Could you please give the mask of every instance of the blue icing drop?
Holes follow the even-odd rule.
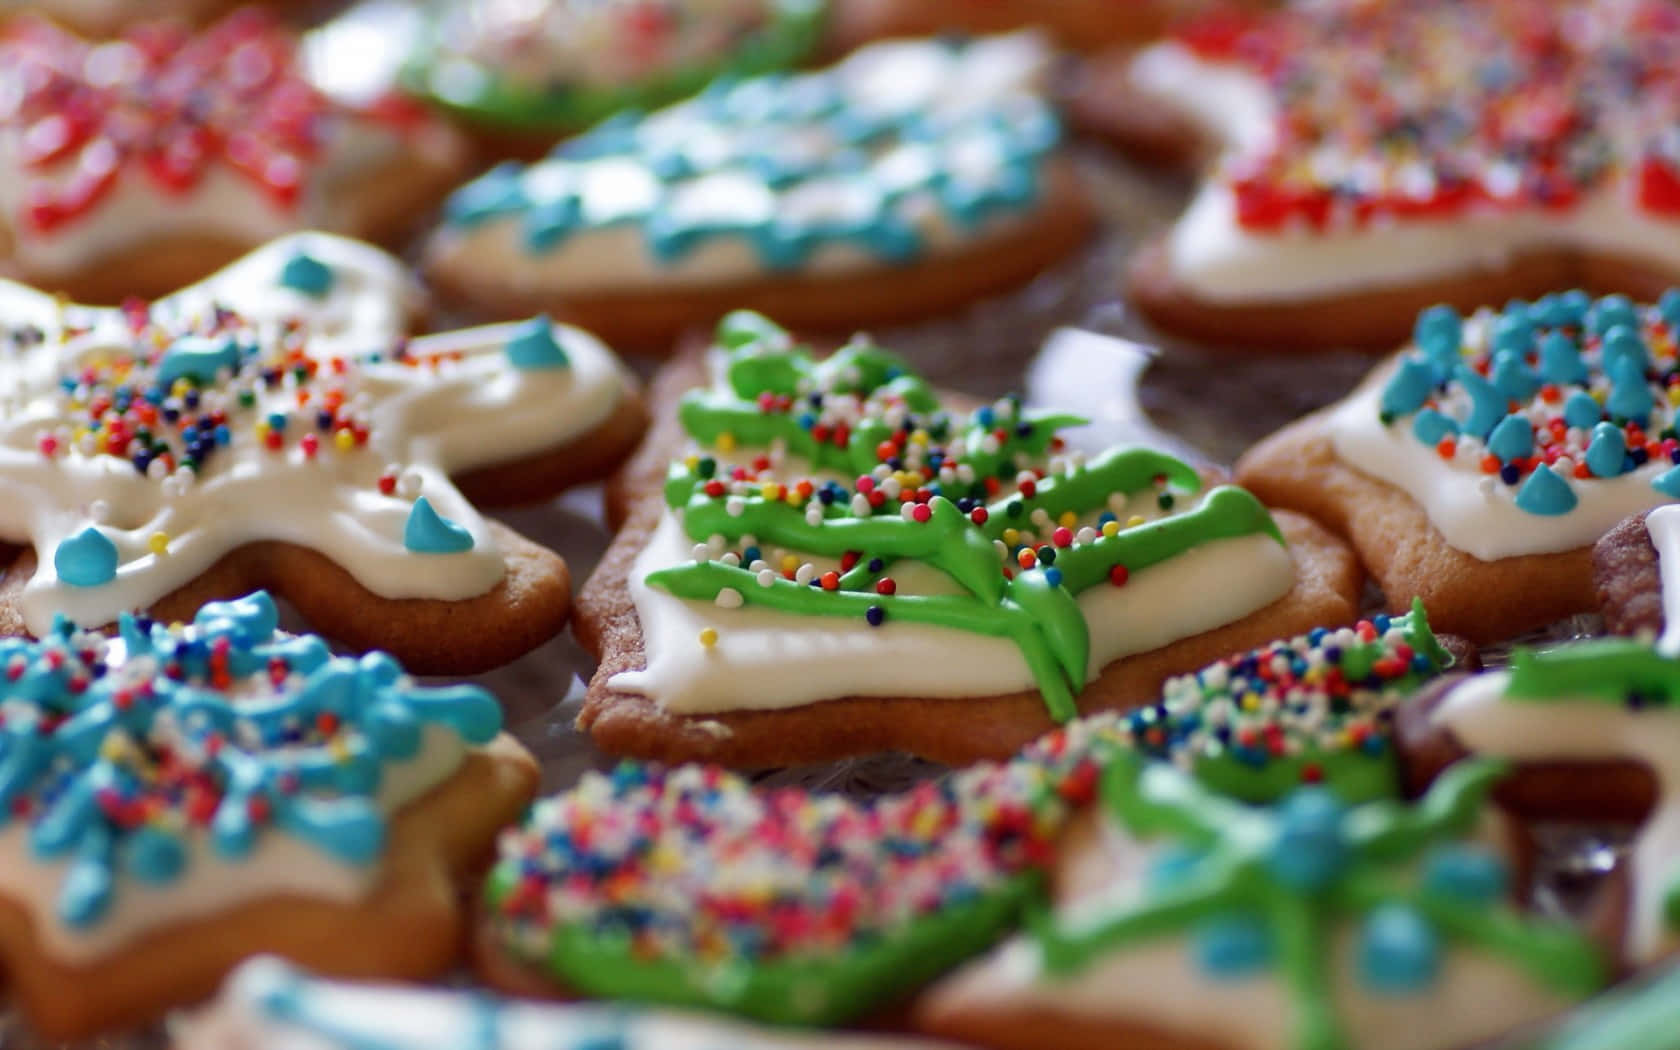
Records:
[[[1591,439],[1585,458],[1586,465],[1595,476],[1602,478],[1616,477],[1623,473],[1627,451],[1626,443],[1622,429],[1608,422],[1599,422],[1593,429]]]
[[[1382,904],[1367,915],[1360,932],[1358,955],[1359,976],[1366,988],[1385,995],[1408,995],[1422,992],[1431,986],[1439,973],[1442,952],[1439,933],[1414,909],[1401,904]]]
[[[1563,331],[1552,331],[1541,341],[1540,356],[1540,374],[1543,381],[1560,386],[1585,382],[1589,376],[1587,365],[1582,360],[1577,342]]]
[[[1631,300],[1623,294],[1606,295],[1593,304],[1587,316],[1588,325],[1593,334],[1603,336],[1616,326],[1623,325],[1636,329],[1639,324],[1638,312]]]
[[[1440,893],[1476,904],[1491,904],[1504,895],[1509,887],[1509,871],[1502,859],[1486,850],[1462,845],[1449,845],[1436,848],[1425,861],[1423,883],[1426,890]]]
[[[324,298],[331,290],[336,279],[331,267],[303,251],[297,251],[282,267],[278,280],[280,285],[315,299]]]
[[[518,369],[528,371],[565,369],[570,367],[569,357],[554,334],[554,324],[547,314],[532,318],[519,326],[505,345],[505,350],[509,359]]]
[[[1652,480],[1652,487],[1658,491],[1674,499],[1680,499],[1680,466],[1676,466],[1660,474]]]
[[[96,527],[89,526],[77,534],[61,542],[54,554],[54,566],[60,580],[67,584],[78,587],[93,587],[108,583],[115,578],[120,557],[116,545]]]
[[[447,554],[464,552],[473,548],[473,539],[470,531],[459,524],[440,517],[425,497],[420,497],[414,504],[404,529],[404,544],[407,549],[416,553]]]
[[[204,386],[214,383],[221,372],[238,370],[241,359],[240,347],[233,339],[214,339],[190,335],[177,338],[166,351],[158,367],[157,382],[167,386],[182,378],[189,378]]]
[[[1503,462],[1507,462],[1528,456],[1533,452],[1533,428],[1527,417],[1519,414],[1508,414],[1494,427],[1488,439],[1488,450]]]
[[[1643,369],[1640,364],[1630,357],[1621,357],[1607,370],[1611,383],[1611,392],[1604,405],[1613,418],[1632,420],[1643,425],[1647,422],[1655,402]]]
[[[1456,310],[1444,304],[1430,307],[1419,314],[1414,326],[1413,341],[1440,369],[1449,370],[1457,364],[1462,337],[1462,321]]]
[[[1525,304],[1521,310],[1507,310],[1494,325],[1490,346],[1496,355],[1502,351],[1524,354],[1531,349],[1534,341],[1534,327]]]
[[[1277,837],[1266,854],[1267,867],[1278,881],[1295,890],[1314,890],[1328,885],[1340,876],[1350,859],[1344,824],[1347,809],[1330,791],[1319,788],[1303,788],[1292,793],[1279,805]]]
[[[1472,400],[1472,408],[1469,416],[1462,424],[1463,432],[1485,440],[1493,429],[1507,414],[1507,401],[1493,384],[1466,365],[1459,365],[1455,377]]]
[[[1206,920],[1194,927],[1192,948],[1199,970],[1216,979],[1230,979],[1243,977],[1265,969],[1271,960],[1273,951],[1272,938],[1266,925],[1257,916],[1235,913]]]
[[[1583,289],[1572,289],[1553,296],[1549,317],[1546,323],[1554,327],[1583,327],[1592,305],[1592,297]]]
[[[1570,484],[1549,466],[1541,465],[1519,487],[1514,503],[1519,509],[1538,516],[1556,516],[1567,514],[1577,505],[1578,499]]]
[[[1563,413],[1564,419],[1569,426],[1584,429],[1590,429],[1605,418],[1602,407],[1596,399],[1584,391],[1576,390],[1566,399]]]
[[[1605,374],[1614,374],[1622,360],[1631,360],[1641,373],[1650,367],[1650,357],[1644,341],[1633,327],[1618,324],[1603,337],[1601,355]]]
[[[176,879],[187,865],[186,846],[178,836],[159,828],[143,827],[130,836],[124,847],[124,870],[141,882],[155,885],[166,884]]]
[[[1459,431],[1458,424],[1450,417],[1432,408],[1424,408],[1415,415],[1413,423],[1413,435],[1424,444],[1434,445],[1444,438],[1457,435]]]
[[[1385,417],[1393,418],[1410,414],[1422,407],[1432,392],[1435,384],[1434,371],[1430,364],[1421,358],[1407,357],[1400,364],[1383,389],[1379,408]]]
[[[1667,324],[1673,327],[1680,327],[1680,288],[1670,288],[1663,293],[1657,304],[1659,314]]]
[[[1510,400],[1524,402],[1532,398],[1541,386],[1541,378],[1527,366],[1520,354],[1507,351],[1497,356],[1491,379],[1495,387]]]
[[[208,603],[201,607],[194,619],[194,625],[208,634],[216,636],[226,635],[245,645],[255,645],[270,638],[279,627],[279,610],[268,591],[259,590],[235,600]]]
[[[478,178],[468,183],[449,197],[445,205],[445,221],[458,226],[469,227],[478,225],[498,217],[517,213],[529,206],[529,201],[523,190],[520,166],[512,162],[504,162]]]

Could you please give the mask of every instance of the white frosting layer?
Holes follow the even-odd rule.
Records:
[[[1662,632],[1657,644],[1658,650],[1668,657],[1680,657],[1680,504],[1655,508],[1647,516],[1645,522],[1650,539],[1657,553],[1663,619]]]
[[[675,515],[668,511],[630,572],[630,588],[642,626],[647,668],[614,675],[610,687],[651,697],[668,709],[690,714],[745,709],[781,708],[847,696],[985,697],[1034,687],[1034,678],[1013,641],[940,626],[894,621],[873,628],[860,619],[785,614],[749,605],[734,609],[679,599],[644,582],[648,572],[689,562],[693,546]],[[1296,579],[1292,557],[1272,537],[1261,534],[1203,544],[1166,562],[1132,573],[1125,587],[1096,586],[1079,594],[1079,605],[1092,631],[1088,680],[1097,678],[1107,663],[1236,621],[1287,593]],[[938,593],[951,585],[936,573],[909,566],[892,570],[901,593]],[[715,627],[719,638],[710,650],[697,639],[702,628]]]
[[[1680,720],[1672,709],[1658,705],[1637,710],[1596,701],[1514,700],[1504,698],[1508,672],[1482,674],[1455,688],[1435,710],[1432,721],[1447,728],[1474,754],[1532,762],[1582,760],[1589,761],[1631,760],[1647,764],[1658,780],[1658,805],[1641,829],[1629,859],[1632,903],[1628,911],[1625,948],[1637,963],[1650,963],[1680,945],[1680,934],[1664,918],[1665,897],[1680,873],[1680,799],[1675,796],[1680,779]]]
[[[247,962],[226,982],[218,1000],[178,1026],[175,1045],[182,1050],[548,1050],[588,1045],[591,1037],[625,1050],[938,1050],[945,1044],[861,1033],[827,1033],[759,1028],[703,1015],[629,1009],[607,1005],[563,1005],[491,1000],[461,992],[449,992],[406,985],[336,982],[306,977],[278,959],[260,958]]]
[[[28,628],[39,635],[59,612],[85,624],[108,623],[124,610],[143,608],[201,574],[226,553],[250,541],[282,540],[319,550],[382,597],[460,599],[486,593],[504,574],[503,556],[483,519],[448,481],[449,473],[519,459],[557,446],[597,425],[615,409],[626,380],[606,347],[580,330],[557,327],[554,334],[572,360],[569,369],[520,370],[512,365],[503,349],[512,327],[494,326],[414,340],[412,354],[461,353],[433,369],[390,362],[364,365],[348,384],[371,425],[367,445],[341,453],[324,434],[318,456],[309,459],[294,443],[279,454],[266,449],[245,418],[195,479],[183,468],[163,482],[140,474],[125,458],[61,454],[49,460],[37,447],[42,433],[60,434],[67,446],[75,413],[65,408],[57,379],[67,365],[128,344],[128,330],[120,312],[73,309],[63,316],[54,300],[18,284],[0,284],[0,309],[11,323],[35,322],[48,334],[44,343],[0,364],[0,538],[35,547],[40,564],[20,599]],[[153,316],[198,316],[214,301],[242,314],[258,340],[274,338],[283,318],[302,318],[312,329],[308,352],[322,359],[392,347],[400,337],[415,294],[399,262],[367,246],[318,233],[275,241],[201,283],[157,304]],[[60,543],[96,524],[119,550],[116,580],[89,588],[60,581],[52,558]],[[404,528],[416,497],[423,495],[444,518],[469,530],[473,548],[456,554],[418,554],[404,547]],[[327,297],[317,301],[276,284],[282,265],[300,249],[331,267],[335,277]],[[262,410],[295,408],[296,388],[287,382],[259,393]],[[385,496],[376,483],[394,465],[407,476],[397,492]],[[66,340],[59,333],[64,319],[93,327]],[[169,537],[167,553],[154,554],[149,544],[159,531]]]
[[[1662,456],[1615,478],[1594,478],[1586,482],[1569,482],[1579,501],[1572,511],[1559,515],[1537,515],[1516,507],[1517,488],[1479,470],[1480,447],[1464,440],[1450,462],[1414,436],[1409,416],[1385,427],[1380,420],[1380,400],[1392,363],[1380,368],[1334,410],[1326,424],[1337,457],[1362,472],[1401,489],[1424,509],[1429,520],[1449,545],[1483,561],[1572,550],[1594,543],[1622,519],[1669,501],[1650,483],[1673,466]]]
[[[1292,996],[1274,968],[1227,980],[1209,977],[1196,961],[1186,938],[1174,935],[1108,953],[1074,975],[1045,974],[1038,942],[1023,934],[937,984],[928,996],[942,1014],[955,1015],[969,1009],[990,1013],[1012,1009],[1037,1009],[1093,1021],[1140,1024],[1161,1032],[1212,1041],[1237,1050],[1295,1050],[1299,1045]],[[1517,968],[1489,954],[1460,946],[1444,949],[1439,976],[1423,994],[1403,996],[1373,995],[1359,981],[1357,931],[1350,926],[1340,933],[1326,969],[1331,976],[1333,1009],[1358,1050],[1444,1050],[1469,1045],[1562,1010],[1567,1004],[1544,991]],[[1072,931],[1139,897],[1161,846],[1140,842],[1109,820],[1104,837],[1116,863],[1113,880],[1099,891],[1056,906],[1056,920]]]
[[[1566,211],[1477,211],[1442,219],[1418,219],[1320,231],[1294,226],[1275,231],[1249,231],[1238,224],[1233,194],[1223,178],[1209,178],[1171,232],[1167,244],[1172,277],[1198,298],[1216,302],[1302,300],[1507,266],[1517,256],[1554,247],[1576,248],[1646,263],[1665,272],[1680,273],[1680,241],[1674,223],[1634,207],[1632,182],[1623,176]],[[1179,44],[1162,44],[1147,50],[1132,67],[1134,84],[1185,109],[1231,156],[1261,148],[1270,140],[1275,111],[1264,83],[1229,65],[1203,61]]]

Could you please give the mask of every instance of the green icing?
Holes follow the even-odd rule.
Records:
[[[1518,1038],[1499,1044],[1497,1050],[1680,1050],[1680,970],[1670,969],[1657,976],[1637,981],[1629,986],[1615,989],[1572,1012],[1568,1018],[1542,1036]]]
[[[1450,888],[1418,884],[1409,874],[1426,853],[1472,831],[1490,786],[1506,769],[1497,762],[1462,762],[1447,771],[1416,806],[1380,801],[1345,810],[1324,792],[1306,788],[1275,809],[1255,809],[1219,796],[1175,767],[1117,752],[1104,776],[1104,800],[1118,820],[1140,838],[1167,837],[1191,851],[1189,868],[1102,917],[1068,930],[1042,910],[1029,916],[1047,971],[1054,976],[1078,972],[1104,956],[1157,938],[1187,935],[1206,922],[1235,916],[1260,924],[1272,943],[1271,959],[1290,994],[1299,1050],[1350,1050],[1352,1044],[1335,1012],[1328,970],[1336,937],[1347,921],[1398,905],[1439,934],[1502,956],[1563,994],[1585,997],[1603,985],[1608,971],[1589,940],[1565,926],[1528,919],[1509,909],[1456,895]]]
[[[1010,639],[1019,647],[1053,717],[1063,722],[1078,715],[1075,697],[1086,681],[1090,648],[1089,628],[1075,596],[1092,586],[1107,585],[1115,566],[1140,571],[1214,540],[1262,534],[1285,541],[1266,509],[1246,489],[1215,487],[1196,507],[1054,550],[1054,563],[1018,568],[1001,564],[997,541],[1041,511],[1053,518],[1102,510],[1114,493],[1134,494],[1164,483],[1193,494],[1202,484],[1193,468],[1168,455],[1142,448],[1116,449],[981,505],[974,497],[988,491],[978,479],[961,494],[938,491],[927,500],[925,522],[906,517],[896,503],[865,515],[855,510],[850,492],[826,503],[813,497],[791,504],[782,485],[725,494],[720,465],[711,457],[690,457],[671,466],[664,491],[668,505],[681,513],[685,533],[695,541],[744,538],[828,558],[863,554],[832,590],[712,559],[651,572],[646,581],[684,599],[707,601],[732,588],[746,603],[798,614],[919,622]],[[1041,457],[1051,450],[1057,428],[1081,422],[1073,416],[1023,414],[1004,428],[987,408],[959,420],[939,411],[933,389],[893,354],[856,342],[819,362],[759,314],[736,313],[720,325],[727,388],[691,391],[678,413],[686,433],[705,446],[781,446],[819,470],[867,476],[883,462],[880,448],[905,429],[878,412],[854,420],[844,444],[800,406],[812,395],[881,398],[916,414],[917,429],[934,442],[962,441],[962,461],[979,478],[1014,478],[1021,457]],[[939,569],[961,589],[956,595],[879,594],[870,586],[877,573],[905,558]],[[952,499],[965,498],[984,508],[983,523]]]
[[[774,17],[762,30],[734,44],[727,60],[665,71],[622,86],[557,85],[543,90],[516,83],[476,63],[471,63],[471,88],[439,91],[439,74],[455,66],[454,83],[458,84],[462,59],[451,56],[446,42],[433,35],[405,67],[402,78],[407,89],[467,120],[513,131],[566,133],[583,130],[621,112],[655,109],[693,95],[720,78],[753,76],[791,67],[817,48],[826,20],[825,0],[778,0]]]
[[[1580,642],[1544,651],[1520,649],[1513,651],[1505,696],[1515,700],[1577,699],[1622,704],[1634,698],[1643,703],[1667,706],[1680,699],[1680,661],[1661,655],[1648,643],[1626,638],[1604,638]]]

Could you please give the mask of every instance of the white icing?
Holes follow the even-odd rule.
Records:
[[[579,294],[626,288],[723,285],[760,277],[769,272],[753,244],[743,236],[709,236],[675,258],[659,258],[648,247],[644,221],[656,213],[711,221],[732,229],[772,215],[790,222],[836,221],[842,228],[889,207],[919,235],[924,256],[937,257],[1033,222],[1038,207],[996,209],[972,226],[955,222],[938,202],[923,173],[939,165],[952,171],[956,180],[984,188],[997,180],[1003,159],[973,136],[898,143],[869,158],[863,171],[810,176],[775,188],[741,159],[769,149],[779,156],[829,157],[843,149],[819,117],[802,131],[777,125],[778,141],[766,143],[762,129],[745,122],[726,130],[705,118],[707,99],[701,98],[657,112],[637,129],[642,142],[685,152],[699,168],[722,168],[663,185],[643,163],[622,157],[579,160],[556,155],[533,165],[520,175],[527,197],[538,202],[575,190],[585,222],[557,244],[534,251],[524,243],[523,212],[466,225],[448,224],[437,232],[427,249],[431,265],[466,270],[526,296],[554,289]],[[804,81],[826,76],[838,77],[851,109],[879,115],[925,114],[934,122],[953,122],[989,109],[1009,113],[1012,101],[1035,106],[1051,53],[1039,36],[1019,35],[982,40],[957,50],[933,41],[891,42],[859,50],[826,74],[803,74],[777,90],[793,95]],[[833,276],[883,265],[879,254],[851,240],[821,237],[793,272]]]
[[[367,446],[341,453],[324,434],[318,456],[309,460],[293,443],[281,454],[263,448],[247,418],[233,429],[232,443],[216,452],[195,482],[184,468],[163,482],[140,475],[126,459],[63,453],[49,460],[37,448],[40,434],[57,432],[75,413],[66,407],[57,380],[64,363],[127,344],[128,329],[119,311],[72,308],[63,317],[55,300],[20,285],[2,283],[0,311],[13,325],[31,321],[49,334],[43,344],[0,362],[0,538],[34,545],[41,562],[20,600],[27,628],[41,634],[59,612],[88,625],[110,622],[122,611],[146,606],[202,573],[224,554],[246,543],[273,538],[313,548],[330,557],[370,590],[389,598],[461,599],[488,592],[503,576],[504,561],[485,521],[448,481],[448,474],[532,455],[589,430],[612,413],[625,383],[620,368],[599,341],[576,329],[555,327],[555,336],[571,358],[569,369],[517,370],[502,351],[511,327],[496,326],[415,339],[414,355],[459,351],[463,357],[431,369],[389,363],[367,364],[349,384],[372,422]],[[212,277],[157,304],[153,316],[197,317],[216,301],[250,320],[255,338],[272,339],[283,318],[300,318],[311,326],[309,352],[321,359],[391,347],[401,334],[415,294],[399,262],[367,246],[321,234],[303,234],[273,242]],[[52,559],[61,541],[96,523],[120,551],[117,579],[100,587],[75,587],[59,581]],[[469,529],[474,547],[458,554],[416,554],[404,548],[403,531],[415,497],[423,494],[442,517]],[[321,302],[276,285],[280,269],[300,249],[332,267],[331,292]],[[258,395],[263,410],[295,408],[295,387],[285,383]],[[376,482],[392,463],[413,476],[408,485],[387,497]],[[58,335],[64,317],[93,329],[66,341]],[[148,546],[155,531],[169,535],[168,553],[156,556]],[[205,404],[228,395],[207,391]]]
[[[1537,515],[1518,508],[1514,502],[1518,489],[1482,472],[1477,462],[1481,457],[1480,444],[1461,439],[1454,460],[1448,461],[1414,436],[1409,416],[1385,427],[1380,420],[1380,397],[1393,363],[1377,370],[1334,410],[1326,424],[1337,457],[1362,472],[1401,489],[1420,506],[1447,544],[1483,561],[1572,550],[1593,543],[1624,518],[1669,501],[1650,482],[1673,466],[1662,456],[1618,477],[1570,483],[1578,499],[1576,507],[1562,515]],[[1486,324],[1487,316],[1478,316],[1473,323]]]
[[[228,979],[216,1001],[175,1027],[178,1050],[565,1050],[593,1038],[618,1037],[623,1050],[897,1050],[938,1050],[945,1044],[867,1033],[833,1033],[761,1028],[704,1015],[596,1004],[550,1004],[487,1000],[483,997],[406,985],[341,982],[307,977],[275,958],[258,958],[245,963]],[[303,1020],[288,1020],[274,1003],[291,998],[311,1016]]]
[[[1168,258],[1173,278],[1197,297],[1214,302],[1301,300],[1506,266],[1517,256],[1553,247],[1567,247],[1627,258],[1670,272],[1680,272],[1680,242],[1673,223],[1634,207],[1632,177],[1619,177],[1564,212],[1479,210],[1443,219],[1417,219],[1322,231],[1292,226],[1274,232],[1246,230],[1237,223],[1233,194],[1222,177],[1208,179],[1168,236]],[[1133,66],[1131,77],[1138,87],[1185,109],[1230,156],[1251,154],[1269,142],[1275,111],[1263,81],[1229,65],[1201,60],[1180,44],[1161,44],[1146,51]]]
[[[1626,949],[1637,963],[1651,962],[1680,945],[1680,936],[1664,917],[1664,898],[1680,872],[1680,797],[1676,797],[1676,785],[1680,783],[1680,720],[1670,708],[1655,706],[1637,709],[1586,700],[1511,700],[1504,697],[1508,672],[1478,675],[1453,689],[1432,714],[1432,721],[1450,730],[1471,753],[1520,761],[1631,760],[1646,764],[1657,778],[1657,806],[1642,828],[1629,858],[1632,901],[1627,920]]]
[[[985,696],[1033,688],[1034,679],[1014,642],[940,626],[894,621],[873,628],[862,620],[783,614],[749,605],[734,609],[679,599],[643,582],[650,571],[689,562],[693,546],[675,516],[668,511],[630,571],[630,589],[642,626],[647,668],[614,675],[610,687],[651,697],[670,710],[687,713],[788,707],[847,696]],[[1079,605],[1092,632],[1088,681],[1113,661],[1233,622],[1288,592],[1296,577],[1292,556],[1270,536],[1254,535],[1202,544],[1170,560],[1132,573],[1125,587],[1096,586],[1079,594]],[[908,566],[891,571],[901,593],[947,593],[953,585],[934,571]],[[697,638],[708,625],[718,630],[717,644],[708,651]]]
[[[1108,953],[1074,975],[1045,974],[1037,942],[1025,935],[1012,938],[993,952],[955,972],[928,992],[930,1004],[944,1016],[974,1009],[988,1014],[1015,1009],[1037,1009],[1087,1020],[1138,1023],[1169,1034],[1205,1039],[1238,1050],[1294,1050],[1299,1045],[1290,992],[1273,968],[1238,978],[1211,978],[1199,967],[1184,936],[1172,935]],[[1423,994],[1385,997],[1368,992],[1358,979],[1357,932],[1351,926],[1340,932],[1326,969],[1332,976],[1332,1006],[1359,1050],[1443,1050],[1468,1045],[1560,1011],[1567,1004],[1541,989],[1520,970],[1484,952],[1456,946],[1444,951],[1439,975]],[[1106,821],[1104,847],[1115,860],[1113,880],[1100,890],[1057,905],[1056,920],[1072,931],[1101,918],[1140,894],[1160,845],[1140,842],[1110,820]]]
[[[1663,621],[1662,633],[1657,643],[1658,651],[1669,657],[1680,657],[1680,506],[1672,505],[1654,509],[1647,516],[1645,522],[1649,537],[1657,553]]]

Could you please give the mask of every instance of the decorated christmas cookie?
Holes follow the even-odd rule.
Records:
[[[1346,399],[1267,438],[1238,462],[1237,479],[1271,505],[1305,511],[1347,535],[1397,612],[1421,596],[1438,628],[1482,640],[1501,640],[1595,606],[1591,546],[1629,514],[1680,499],[1680,452],[1673,421],[1680,390],[1675,324],[1680,321],[1680,292],[1666,293],[1655,307],[1571,290],[1463,317],[1441,305],[1418,315],[1413,340]]]
[[[516,315],[544,309],[607,337],[667,350],[676,334],[740,306],[766,310],[802,329],[839,329],[936,312],[1029,279],[1081,242],[1090,225],[1083,194],[1059,146],[1058,122],[1040,92],[1049,52],[1036,36],[1018,35],[963,44],[935,41],[896,42],[867,48],[825,72],[721,81],[700,97],[648,116],[610,120],[529,167],[504,164],[458,191],[447,203],[445,221],[429,243],[425,262],[435,284],[471,309]]]
[[[770,765],[893,748],[951,761],[1006,756],[1042,732],[1085,711],[1128,706],[1153,697],[1165,678],[1267,639],[1353,620],[1360,577],[1349,553],[1307,518],[1272,514],[1244,489],[1210,485],[1185,463],[1144,448],[1118,448],[1090,457],[1063,451],[1056,431],[1077,419],[1025,410],[1016,398],[957,411],[893,355],[860,338],[821,361],[760,315],[736,313],[722,322],[712,351],[678,358],[656,381],[657,429],[615,484],[612,502],[625,525],[580,598],[578,634],[602,659],[579,720],[608,751],[672,760],[702,757],[732,765]]]
[[[1607,970],[1590,941],[1566,927],[1531,919],[1505,904],[1510,859],[1471,837],[1483,820],[1483,794],[1501,766],[1466,762],[1449,771],[1416,807],[1383,802],[1350,808],[1323,789],[1303,788],[1271,808],[1252,809],[1217,797],[1171,766],[1145,763],[1121,753],[1105,773],[1101,828],[1063,856],[1064,888],[1053,908],[1034,919],[1028,931],[931,988],[917,1009],[926,1030],[990,1048],[1105,1047],[1221,1050],[1457,1050],[1551,1015],[1600,988]]]
[[[1625,912],[1620,918],[1623,951],[1634,964],[1646,963],[1680,949],[1680,801],[1673,797],[1680,777],[1680,723],[1675,702],[1680,696],[1680,664],[1647,643],[1628,639],[1595,639],[1544,652],[1517,651],[1510,670],[1467,678],[1407,714],[1402,746],[1423,767],[1454,751],[1504,758],[1521,764],[1513,783],[1502,789],[1501,800],[1526,816],[1611,821],[1641,820],[1641,829],[1625,860],[1630,883]],[[1424,726],[1445,738],[1445,749],[1420,729]]]
[[[296,38],[255,8],[237,13],[196,34],[176,24],[150,24],[105,44],[81,39],[41,19],[16,19],[0,27],[0,263],[12,276],[87,301],[116,302],[129,295],[157,295],[193,281],[276,235],[316,227],[358,236],[383,237],[399,233],[464,173],[464,149],[452,131],[411,104],[390,97],[358,108],[325,97],[302,72]]]
[[[308,975],[276,959],[262,958],[246,963],[231,977],[216,1000],[180,1026],[176,1050],[575,1050],[937,1050],[953,1048],[927,1041],[857,1033],[838,1034],[753,1028],[695,1014],[636,1011],[608,1005],[553,1006],[498,1000],[480,995],[396,985],[329,981]]]
[[[0,629],[45,636],[60,612],[91,626],[112,623],[123,611],[147,609],[162,617],[189,616],[201,601],[267,585],[281,592],[323,633],[360,648],[385,648],[424,672],[483,669],[511,659],[556,633],[570,604],[565,566],[560,558],[481,516],[469,499],[504,502],[547,497],[566,484],[602,475],[634,444],[643,417],[633,387],[605,346],[583,332],[538,320],[407,340],[415,294],[400,263],[373,248],[322,234],[302,234],[272,242],[211,277],[162,300],[107,309],[70,305],[18,284],[0,283],[0,539],[16,545],[0,588]]]
[[[1217,154],[1198,193],[1175,227],[1132,268],[1130,294],[1148,316],[1166,330],[1221,343],[1292,349],[1333,346],[1385,348],[1401,338],[1415,311],[1443,300],[1461,309],[1577,284],[1599,291],[1653,297],[1680,275],[1680,167],[1671,140],[1680,86],[1672,56],[1680,41],[1680,5],[1666,0],[1494,0],[1490,2],[1329,0],[1243,21],[1222,17],[1124,61],[1087,93],[1086,118],[1119,123],[1122,137],[1186,152],[1203,142]]]
[[[823,24],[825,0],[643,0],[633,3],[602,3],[585,0],[540,0],[536,3],[510,4],[493,0],[442,5],[409,74],[412,85],[427,98],[476,124],[526,135],[546,146],[561,134],[579,131],[622,111],[662,106],[693,94],[717,77],[762,74],[795,64],[815,46]]]
[[[334,973],[423,977],[447,968],[457,949],[459,906],[453,882],[534,793],[538,773],[528,754],[500,731],[496,699],[474,686],[421,687],[387,654],[334,658],[320,637],[280,634],[274,602],[260,591],[233,602],[207,604],[186,627],[124,615],[114,636],[85,630],[61,618],[39,641],[0,640],[6,718],[0,729],[0,780],[7,862],[0,866],[0,949],[10,986],[36,1030],[65,1038],[128,1025],[207,994],[234,963],[257,951],[276,951]]]
[[[1448,660],[1419,612],[1333,631],[1320,629],[1232,657],[1167,682],[1158,702],[1129,713],[1091,715],[1045,735],[1005,764],[982,764],[872,803],[792,790],[758,790],[718,767],[689,765],[671,771],[628,763],[537,805],[516,834],[505,835],[491,880],[482,973],[512,991],[587,995],[716,1008],[778,1022],[832,1023],[879,1010],[982,948],[1018,916],[1114,750],[1130,750],[1177,765],[1216,789],[1256,802],[1274,801],[1305,783],[1323,785],[1346,800],[1394,797],[1400,788],[1388,716]]]

